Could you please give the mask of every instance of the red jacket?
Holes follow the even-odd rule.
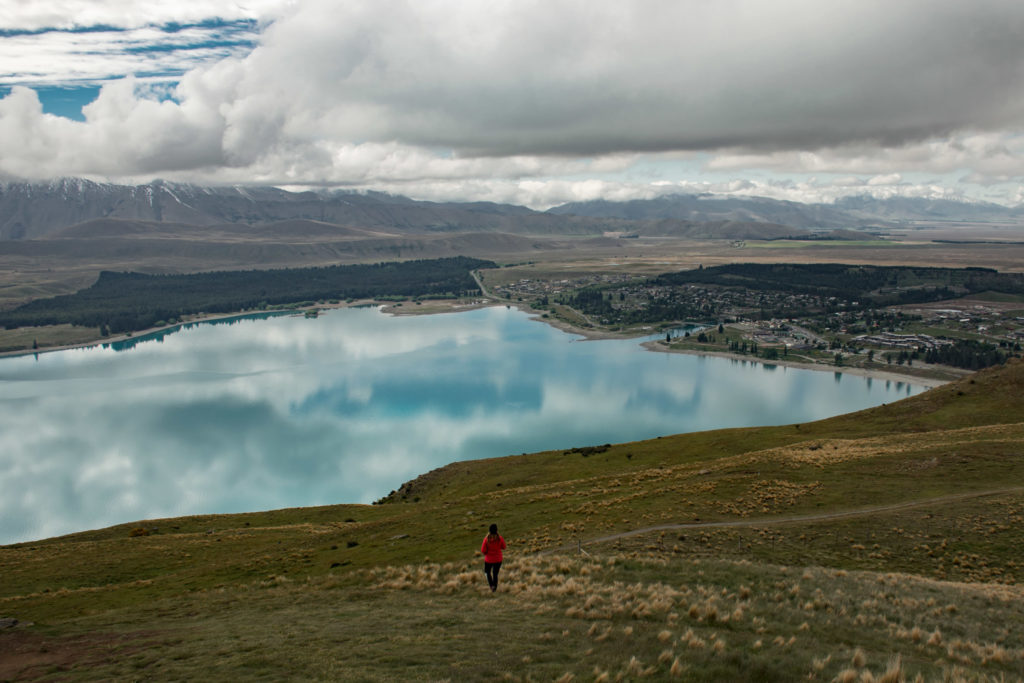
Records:
[[[499,563],[503,561],[503,557],[502,550],[506,548],[505,540],[499,535],[497,541],[489,541],[489,535],[485,537],[481,546],[481,552],[484,556],[485,563]]]

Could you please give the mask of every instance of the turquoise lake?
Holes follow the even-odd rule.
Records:
[[[341,503],[371,503],[413,477],[453,461],[626,441],[715,428],[804,422],[898,400],[925,390],[913,384],[719,358],[649,352],[636,341],[582,341],[514,309],[495,307],[442,315],[391,316],[374,309],[334,309],[315,319],[285,316],[197,325],[127,345],[111,345],[0,359],[0,545],[149,518]]]

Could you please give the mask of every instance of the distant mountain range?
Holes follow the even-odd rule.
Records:
[[[335,238],[355,239],[430,233],[503,233],[523,235],[600,235],[607,232],[702,239],[768,239],[805,235],[812,229],[855,229],[917,221],[1001,222],[1024,223],[1024,208],[943,200],[850,198],[831,204],[805,204],[761,198],[745,198],[704,195],[671,195],[649,200],[618,202],[599,201],[565,204],[543,213],[519,206],[483,202],[467,203],[418,201],[406,197],[372,192],[321,191],[291,192],[272,187],[213,187],[155,181],[147,185],[125,186],[73,178],[44,183],[0,183],[0,240],[22,240],[101,237],[155,236],[160,233],[194,231],[196,227],[223,231],[225,226],[252,226],[251,232],[266,238],[269,230],[287,238],[296,227],[309,231],[313,222]]]
[[[97,183],[81,179],[63,179],[46,184],[10,183],[0,187],[0,239],[31,239],[54,235],[64,229],[98,219],[123,219],[129,221],[198,226],[233,224],[262,225],[299,219],[372,230],[385,229],[387,233],[482,230],[501,230],[539,220],[571,228],[574,221],[545,216],[521,207],[483,204],[435,204],[379,193],[313,192],[291,192],[271,187],[209,187],[158,181],[146,185],[130,186]]]
[[[286,231],[290,223],[311,221],[392,236],[431,233],[495,232],[525,235],[600,235],[606,232],[640,232],[644,234],[702,238],[771,238],[803,233],[781,225],[730,220],[696,221],[662,218],[640,221],[620,218],[538,212],[519,206],[483,202],[467,203],[439,203],[374,192],[317,191],[291,192],[272,187],[209,187],[159,181],[139,186],[114,185],[73,178],[44,183],[11,183],[0,185],[0,239],[14,240],[77,237],[99,232],[108,235],[120,228],[135,236],[149,232],[167,232],[167,226],[203,226],[211,228],[228,225],[273,226]],[[98,220],[106,221],[100,229],[87,225]]]
[[[600,200],[565,204],[549,210],[553,214],[636,220],[672,219],[694,221],[723,221],[768,222],[806,229],[890,227],[895,225],[916,222],[942,223],[947,222],[967,223],[971,222],[1024,224],[1024,205],[1010,208],[990,203],[899,197],[880,199],[868,196],[847,197],[830,204],[809,204],[755,197],[675,194],[652,199],[615,202]]]

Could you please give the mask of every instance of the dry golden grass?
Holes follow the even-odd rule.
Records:
[[[568,620],[591,622],[580,634],[592,643],[616,643],[632,653],[617,664],[602,650],[603,659],[575,670],[576,675],[593,669],[596,678],[664,676],[678,677],[687,672],[714,670],[714,663],[731,654],[748,662],[768,657],[798,660],[810,680],[901,681],[920,675],[961,681],[968,673],[1024,672],[1024,641],[1018,635],[1013,646],[1004,641],[1011,635],[990,627],[987,639],[963,636],[943,646],[937,623],[947,624],[947,608],[936,614],[937,596],[954,597],[968,603],[999,604],[987,618],[1009,619],[1009,612],[1024,618],[1024,589],[938,582],[892,574],[829,572],[808,568],[793,577],[784,567],[770,571],[771,576],[749,576],[758,586],[733,579],[725,586],[709,576],[735,571],[754,574],[764,569],[748,564],[718,565],[638,557],[594,559],[558,557],[531,557],[509,563],[506,590],[525,610],[548,604]],[[452,564],[391,568],[370,572],[379,590],[445,592],[457,577],[481,573]],[[824,624],[866,644],[849,650],[821,653],[820,627]],[[732,616],[739,608],[752,612],[749,619],[708,619],[708,613],[720,607]],[[483,593],[482,577],[457,579],[460,592]],[[690,624],[680,634],[664,626],[678,619],[678,609],[686,609]],[[806,595],[813,596],[815,621],[808,623]],[[677,584],[664,581],[667,575],[687,577]],[[786,590],[773,593],[764,590],[766,585]],[[418,577],[437,577],[422,583]]]

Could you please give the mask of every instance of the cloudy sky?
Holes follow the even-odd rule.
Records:
[[[773,0],[175,0],[4,0],[0,5],[0,180],[77,176],[120,182],[147,182],[155,178],[192,182],[379,189],[421,198],[508,201],[541,208],[568,201],[597,198],[626,199],[681,191],[749,194],[822,202],[848,194],[966,197],[1013,205],[1024,202],[1024,4],[1017,0]]]

